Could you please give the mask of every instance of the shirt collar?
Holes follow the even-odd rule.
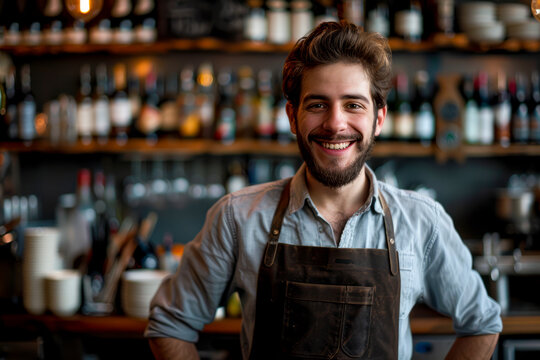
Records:
[[[307,201],[309,203],[314,207],[307,188],[306,180],[306,165],[304,162],[292,179],[291,184],[291,192],[289,204],[289,213],[293,213],[303,208]],[[367,209],[371,207],[376,213],[382,214],[383,212],[382,206],[379,199],[379,185],[375,174],[367,164],[365,166],[366,174],[370,181],[369,195]]]

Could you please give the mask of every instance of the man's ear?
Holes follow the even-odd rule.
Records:
[[[289,119],[290,129],[292,133],[296,135],[296,116],[294,106],[289,102],[287,102],[286,107],[286,112]]]
[[[382,108],[377,110],[377,114],[376,125],[374,135],[377,136],[379,135],[382,129],[383,124],[386,117],[387,111],[387,107],[386,105]]]

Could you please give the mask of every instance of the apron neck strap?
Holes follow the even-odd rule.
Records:
[[[285,213],[287,209],[289,201],[290,189],[291,181],[288,181],[285,186],[281,194],[281,196],[272,221],[269,240],[266,249],[264,259],[264,264],[270,268],[274,262],[276,257],[279,239],[281,229]]]
[[[379,191],[379,199],[381,203],[383,211],[384,216],[384,222],[388,252],[389,257],[390,269],[392,275],[396,275],[398,272],[398,258],[395,243],[395,237],[393,223],[391,213],[389,208],[380,190]]]

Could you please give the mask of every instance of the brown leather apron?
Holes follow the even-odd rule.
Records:
[[[255,325],[250,360],[275,359],[398,359],[398,321],[400,297],[400,282],[399,267],[391,215],[384,198],[380,195],[383,210],[387,244],[388,249],[354,249],[301,246],[278,243],[284,215],[288,206],[290,187],[290,181],[283,191],[272,222],[271,232],[260,267],[258,277]]]

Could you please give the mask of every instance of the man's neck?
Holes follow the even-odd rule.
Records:
[[[311,198],[318,210],[326,220],[330,222],[334,230],[336,241],[338,242],[344,227],[348,219],[358,210],[364,205],[368,198],[370,184],[364,166],[355,180],[348,184],[338,188],[331,188],[322,184],[318,181],[306,170],[306,183]]]

